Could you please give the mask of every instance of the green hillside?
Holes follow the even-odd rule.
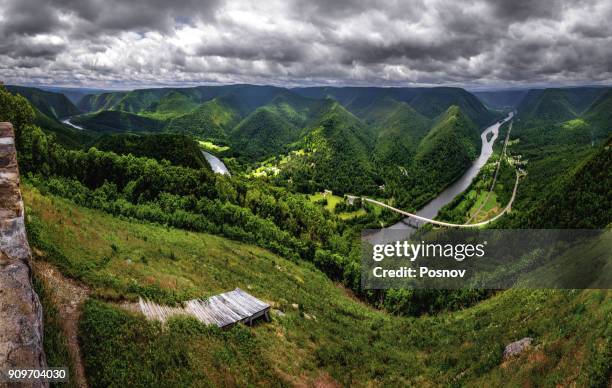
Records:
[[[106,93],[85,95],[78,103],[77,106],[81,111],[86,112],[95,112],[105,110],[114,110],[116,105],[128,92],[108,92]]]
[[[100,112],[73,117],[71,121],[76,124],[85,128],[88,130],[98,132],[155,132],[163,129],[163,123],[157,120],[122,111],[100,111]]]
[[[210,168],[202,154],[198,143],[188,136],[176,134],[126,135],[114,134],[116,135],[106,135],[99,139],[93,146],[104,151],[110,151],[120,154],[132,154],[138,156],[143,156],[159,160],[159,161],[166,160],[174,164],[195,168]]]
[[[153,102],[142,111],[143,114],[149,116],[160,119],[167,119],[177,117],[189,113],[200,105],[192,98],[184,93],[182,93],[175,91],[171,91],[159,99],[159,101]]]
[[[565,92],[559,89],[548,89],[544,90],[538,90],[530,91],[525,97],[518,109],[520,119],[526,121],[548,121],[552,120],[561,121],[569,120],[578,116],[579,112],[569,101]]]
[[[452,106],[439,119],[421,142],[415,157],[415,162],[419,167],[427,170],[441,182],[451,183],[463,171],[468,167],[478,154],[481,145],[479,133],[473,122],[461,111],[459,107]]]
[[[432,125],[432,121],[417,112],[405,103],[390,101],[383,101],[375,107],[370,107],[365,119],[370,121],[376,135],[376,140],[374,154],[374,159],[379,168],[394,168],[397,166],[405,166],[409,165],[413,158],[419,143]]]
[[[432,119],[443,113],[451,106],[456,105],[476,123],[480,126],[484,126],[494,119],[494,115],[473,95],[463,89],[447,87],[421,88],[387,88],[365,87],[343,87],[339,88],[329,87],[292,88],[292,91],[309,98],[332,98],[338,101],[350,111],[360,117],[367,111],[369,107],[381,100],[390,99],[407,103],[423,115]]]
[[[286,152],[289,144],[297,140],[301,131],[290,122],[282,115],[267,107],[259,108],[244,119],[231,131],[230,140],[233,148],[239,150],[241,156],[245,156],[251,159],[259,159]],[[283,113],[289,113],[289,118],[294,111],[289,111],[290,106],[282,103]]]
[[[424,89],[412,99],[408,102],[413,108],[422,114],[432,119],[446,112],[452,106],[456,106],[475,123],[480,127],[490,123],[494,118],[494,115],[474,96],[463,89],[457,88],[441,88]]]
[[[153,105],[157,103],[170,92],[164,88],[160,88],[158,89],[148,89],[136,90],[128,92],[114,105],[112,109],[133,113],[139,113],[143,112]]]
[[[600,130],[601,132],[608,133],[612,132],[612,89],[608,89],[595,101],[583,115],[582,117],[592,125]]]
[[[528,216],[530,228],[559,228],[588,229],[595,228],[602,229],[609,225],[612,215],[612,137],[594,154],[590,155],[569,173],[554,184],[546,193],[544,198]]]
[[[67,97],[60,93],[50,92],[35,88],[18,86],[6,86],[6,88],[9,92],[19,94],[26,98],[30,103],[34,107],[43,114],[53,119],[60,119],[79,114],[79,110]]]
[[[240,116],[231,104],[231,99],[221,98],[216,98],[202,104],[191,112],[176,118],[170,120],[164,129],[173,132],[193,135],[198,137],[216,140],[219,139],[226,139],[229,132],[238,121]]]
[[[527,94],[518,108],[519,118],[526,121],[552,121],[559,122],[568,120],[583,115],[589,108],[594,103],[603,95],[609,91],[609,89],[603,88],[566,88],[564,89],[554,89],[532,90]]]
[[[309,126],[306,137],[298,143],[297,147],[304,151],[303,156],[297,157],[283,166],[279,181],[285,181],[290,180],[294,186],[308,192],[326,189],[339,193],[361,193],[374,191],[376,186],[373,169],[370,159],[370,152],[373,146],[372,135],[369,128],[362,122],[336,102],[328,100],[317,109],[316,113]]]
[[[364,305],[320,272],[301,262],[292,262],[256,247],[213,236],[114,218],[104,213],[80,207],[60,198],[44,195],[27,185],[23,194],[30,218],[28,227],[31,243],[45,260],[57,265],[66,274],[77,277],[92,290],[79,323],[79,335],[86,372],[91,386],[135,385],[190,386],[206,381],[214,385],[292,385],[296,383],[357,386],[386,385],[398,386],[455,384],[473,386],[532,385],[562,385],[595,386],[606,382],[610,356],[606,341],[612,310],[612,300],[606,291],[511,290],[499,293],[474,307],[457,312],[412,318],[399,317]],[[129,310],[130,304],[140,295],[185,299],[212,295],[238,287],[271,304],[276,311],[271,322],[248,327],[240,325],[225,331],[207,327],[187,318],[175,318],[163,326]],[[505,345],[526,336],[535,337],[536,345],[514,359],[503,361],[502,354]]]
[[[528,89],[523,89],[515,90],[512,89],[508,90],[478,91],[472,92],[484,105],[491,109],[496,109],[500,110],[507,109],[513,109],[517,107],[528,92]]]

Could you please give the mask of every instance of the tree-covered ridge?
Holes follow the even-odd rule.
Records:
[[[419,143],[432,125],[432,121],[416,111],[406,103],[393,101],[382,100],[378,105],[370,107],[366,115],[366,120],[370,122],[376,137],[373,158],[375,165],[382,170],[395,169],[399,166],[406,168],[412,161]]]
[[[461,88],[442,87],[426,88],[387,88],[365,87],[310,87],[292,89],[297,93],[310,98],[334,98],[353,113],[361,117],[363,112],[367,112],[370,105],[375,104],[382,99],[390,99],[407,103],[421,114],[432,119],[443,113],[451,106],[456,105],[476,123],[480,126],[484,126],[495,118],[488,110],[475,96]]]
[[[602,229],[609,225],[612,219],[612,134],[605,143],[594,154],[589,156],[584,160],[567,175],[557,180],[543,199],[528,216],[529,227],[535,228]]]
[[[612,89],[608,89],[593,103],[583,115],[583,118],[601,131],[607,131],[608,133],[612,132]]]
[[[21,95],[27,99],[33,107],[46,116],[53,119],[60,119],[79,114],[79,110],[67,97],[60,93],[48,92],[37,88],[16,86],[6,86],[7,90],[12,93],[16,93]]]
[[[288,182],[300,191],[312,192],[328,189],[338,193],[362,193],[373,192],[376,188],[373,170],[370,159],[370,153],[372,149],[372,137],[367,126],[338,103],[332,100],[328,100],[317,109],[316,114],[307,128],[307,135],[295,146],[302,151],[300,155],[293,157],[291,161],[283,165],[278,180]]]
[[[476,157],[480,149],[480,135],[476,126],[456,105],[448,109],[437,121],[434,126],[420,143],[418,151],[415,156],[415,167],[427,171],[423,176],[431,177],[443,185],[448,185],[466,169]]]
[[[518,118],[523,121],[553,121],[557,122],[569,120],[583,115],[588,108],[601,96],[610,89],[605,88],[551,88],[547,89],[542,89],[530,90],[525,96],[517,109],[519,114]]]
[[[520,89],[516,90],[511,89],[507,90],[481,91],[473,91],[472,94],[478,98],[485,106],[491,109],[496,109],[500,110],[509,109],[515,109],[521,102],[528,92],[528,89]]]
[[[84,112],[95,112],[103,110],[113,110],[117,104],[128,92],[109,92],[98,94],[90,94],[85,96],[77,103],[77,107]]]
[[[203,156],[199,145],[189,136],[177,134],[151,134],[143,135],[121,134],[114,134],[112,135],[106,135],[99,139],[94,145],[97,148],[104,151],[110,151],[120,155],[132,154],[136,156],[142,156],[158,160],[159,161],[166,160],[174,164],[194,168],[202,168],[211,169]]]
[[[116,111],[102,111],[95,113],[77,116],[71,119],[72,122],[94,132],[157,132],[162,130],[164,126],[163,122],[150,118],[122,111]]]
[[[538,116],[526,116],[527,106],[520,112],[512,131],[510,152],[519,156],[527,175],[521,182],[513,208],[513,212],[499,223],[507,227],[533,227],[539,225],[550,227],[568,227],[572,223],[580,224],[584,227],[598,226],[603,227],[594,214],[587,214],[597,206],[602,206],[603,213],[607,214],[607,201],[601,201],[602,190],[612,185],[612,178],[609,171],[601,171],[601,166],[605,164],[608,153],[599,150],[612,132],[609,119],[611,110],[610,89],[595,88],[600,95],[583,114],[569,117],[565,114],[554,115],[552,111]],[[571,102],[567,97],[575,89],[554,89],[547,93],[540,91],[532,95],[535,106],[561,106],[555,102],[542,102],[542,98],[562,99],[565,106]],[[582,92],[590,100],[593,96],[590,89]],[[583,106],[588,105],[583,101],[579,105]],[[550,213],[553,208],[555,214]]]
[[[239,123],[231,132],[230,139],[233,148],[239,151],[240,155],[244,156],[252,160],[256,160],[287,152],[289,145],[297,140],[301,133],[299,129],[282,115],[277,113],[276,109],[269,108],[266,106],[256,110]],[[285,109],[285,113],[291,107],[284,104],[280,107]]]
[[[239,120],[239,112],[232,106],[230,98],[215,98],[200,105],[192,111],[181,116],[171,119],[166,125],[165,130],[171,132],[188,134],[208,139],[219,140],[226,140],[230,131]]]

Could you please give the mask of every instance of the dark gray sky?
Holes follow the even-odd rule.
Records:
[[[458,85],[470,87],[597,83],[612,83],[612,0],[418,0],[412,1],[314,0],[247,1],[233,0],[0,0],[0,79],[7,83],[123,88],[168,85],[186,85],[212,83],[258,83],[288,85],[328,84],[351,85]]]

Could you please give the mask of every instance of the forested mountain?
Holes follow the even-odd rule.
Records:
[[[272,155],[276,155],[287,152],[287,147],[298,139],[301,133],[298,127],[285,118],[286,117],[267,107],[263,107],[257,109],[243,120],[231,131],[230,140],[233,147],[240,151],[240,154],[255,160]]]
[[[164,124],[158,120],[122,111],[100,111],[100,112],[78,116],[71,119],[73,123],[84,127],[88,130],[98,132],[154,132],[159,131],[163,128]]]
[[[596,127],[603,131],[612,132],[612,89],[608,89],[603,93],[598,98],[583,115],[584,119]]]
[[[545,194],[543,199],[527,217],[529,227],[534,228],[600,229],[606,228],[612,218],[612,180],[610,176],[612,169],[612,136],[593,154],[588,156],[569,172],[566,176],[562,176]]]
[[[371,107],[365,116],[373,128],[376,138],[375,142],[374,159],[379,168],[395,168],[400,165],[405,167],[411,162],[420,141],[431,127],[432,121],[416,111],[406,103],[382,100],[380,104],[375,107]]]
[[[35,108],[43,114],[54,119],[60,119],[79,114],[79,110],[67,97],[62,94],[42,90],[37,88],[16,86],[6,86],[7,90],[13,93],[18,93],[27,99],[32,105]]]
[[[599,171],[607,162],[609,147],[599,151],[603,143],[610,135],[612,127],[609,120],[611,112],[610,89],[596,88],[569,88],[531,91],[523,101],[512,134],[512,138],[519,141],[511,148],[513,152],[519,154],[526,164],[525,169],[527,174],[521,185],[515,202],[513,215],[501,222],[509,227],[534,227],[538,225],[548,227],[570,227],[571,222],[587,227],[598,225],[598,219],[596,215],[583,216],[591,211],[595,201],[604,206],[601,197],[610,185],[609,173]],[[590,105],[584,113],[579,113],[580,107]],[[577,193],[571,193],[573,188],[577,189]],[[595,94],[600,96],[593,102]],[[552,208],[555,212],[555,216],[550,213]],[[578,98],[585,97],[584,101]]]
[[[76,105],[83,97],[87,95],[100,94],[108,92],[107,90],[94,88],[63,87],[49,86],[42,86],[42,85],[37,87],[45,91],[62,94],[68,98],[72,103]]]
[[[229,97],[223,98],[215,98],[200,105],[193,111],[182,116],[171,119],[166,126],[167,131],[179,133],[184,133],[210,139],[219,140],[225,140],[233,127],[238,123],[240,116],[238,110],[233,107],[233,100]]]
[[[456,105],[448,109],[438,120],[419,145],[415,158],[416,169],[422,170],[424,179],[433,181],[434,187],[443,187],[451,183],[470,165],[472,160],[476,158],[480,149],[480,135],[476,125]]]
[[[112,110],[116,105],[128,92],[105,92],[107,93],[85,95],[77,104],[77,106],[81,111],[86,112],[95,112],[103,110]]]
[[[409,210],[453,181],[479,149],[479,126],[458,106],[451,106],[432,120],[404,101],[377,99],[361,105],[359,116],[350,112],[340,102],[328,99],[311,102],[278,95],[246,114],[243,103],[218,104],[215,119],[231,110],[236,122],[227,119],[227,135],[237,127],[254,137],[277,131],[276,121],[295,127],[301,134],[282,158],[279,180],[257,179],[244,174],[218,175],[183,157],[199,155],[194,140],[173,134],[112,136],[99,140],[97,148],[68,150],[34,124],[35,112],[25,100],[0,90],[0,119],[14,122],[27,216],[28,237],[40,263],[90,289],[76,326],[87,378],[104,386],[127,385],[136,380],[147,385],[188,386],[206,382],[235,385],[291,385],[293,374],[317,383],[392,385],[502,385],[506,383],[552,385],[568,381],[587,386],[604,386],[609,379],[609,351],[603,346],[591,346],[606,336],[609,301],[605,292],[518,290],[491,292],[476,290],[363,290],[360,281],[360,224],[346,221],[292,189],[308,192],[329,188],[339,193],[373,192]],[[525,228],[532,219],[551,220],[543,226],[562,227],[575,222],[600,227],[610,220],[610,148],[600,146],[604,130],[609,131],[609,96],[602,96],[580,117],[516,121],[509,152],[524,156],[527,171],[511,214],[503,217]],[[210,329],[193,320],[177,317],[160,325],[121,307],[145,298],[164,305],[178,305],[188,299],[205,297],[238,286],[273,304],[276,312],[271,322],[251,328],[240,325],[226,330]],[[41,284],[48,354],[66,365],[70,362],[60,324],[47,283]],[[397,138],[401,151],[412,152],[405,172],[380,174],[374,161],[385,137]],[[147,132],[166,121],[120,111],[103,111],[85,117],[110,118],[102,131],[118,123],[127,131],[142,131],[140,119],[149,120]],[[505,345],[525,336],[533,336],[538,344],[513,360],[502,359]],[[558,322],[551,328],[550,314],[556,314]]]
[[[329,189],[339,193],[361,193],[374,191],[376,187],[373,170],[369,156],[373,146],[372,136],[368,127],[336,101],[328,100],[317,109],[316,114],[307,130],[307,134],[299,143],[298,148],[302,151],[302,155],[295,155],[282,169],[280,179],[291,181],[293,185],[301,190],[310,191]]]
[[[328,188],[338,192],[356,192],[381,193],[378,187],[386,181],[404,182],[390,185],[400,191],[400,187],[414,183],[424,165],[414,162],[418,152],[421,164],[431,155],[430,166],[444,166],[444,160],[434,160],[442,155],[424,150],[434,139],[457,140],[437,127],[434,132],[443,133],[424,140],[436,122],[444,122],[451,105],[481,126],[494,116],[472,95],[459,88],[341,88],[323,87],[289,89],[267,86],[241,85],[186,87],[111,92],[86,96],[78,103],[81,109],[90,113],[80,114],[73,108],[71,122],[86,129],[78,134],[72,134],[72,130],[41,115],[39,122],[50,128],[71,147],[78,146],[74,139],[90,139],[82,145],[92,145],[92,139],[103,134],[135,133],[139,134],[164,132],[189,135],[230,146],[226,156],[236,157],[242,165],[251,166],[270,157],[276,158],[275,167],[281,173],[274,180],[280,184],[288,184],[299,191],[311,192]],[[443,173],[444,177],[422,185],[430,196],[441,188],[465,166],[462,153],[458,155],[462,161]],[[127,143],[119,146],[114,138],[116,152],[130,152]]]
[[[136,156],[142,156],[152,158],[160,161],[165,160],[177,165],[194,168],[202,168],[211,169],[203,156],[199,145],[190,136],[175,134],[148,134],[144,135],[124,134],[115,134],[111,135],[106,135],[97,140],[93,147],[105,151],[110,151],[122,155],[132,154]]]
[[[606,93],[608,89],[604,88],[588,88],[557,88],[530,90],[525,96],[517,109],[521,120],[532,121],[560,121],[569,120],[583,114],[602,94]]]
[[[491,121],[494,117],[475,96],[460,88],[443,87],[425,88],[396,88],[346,87],[342,88],[324,87],[310,87],[308,88],[297,88],[292,90],[304,96],[312,98],[322,98],[329,97],[338,101],[353,113],[361,117],[363,112],[368,110],[369,106],[382,99],[388,98],[407,103],[421,114],[432,119],[443,113],[451,106],[456,105],[480,126],[484,126]]]
[[[497,109],[501,110],[506,109],[513,109],[517,107],[528,92],[528,89],[515,90],[511,89],[509,90],[479,91],[473,91],[472,94],[476,96],[484,105],[491,109]]]

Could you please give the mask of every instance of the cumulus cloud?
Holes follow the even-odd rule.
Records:
[[[607,0],[564,0],[538,1],[474,0],[462,2],[439,0],[386,1],[380,0],[275,0],[263,2],[249,2],[237,0],[45,0],[0,0],[0,78],[9,83],[81,85],[109,87],[127,87],[239,82],[290,85],[326,84],[375,85],[453,84],[476,87],[484,85],[606,83],[612,82],[612,4]]]

